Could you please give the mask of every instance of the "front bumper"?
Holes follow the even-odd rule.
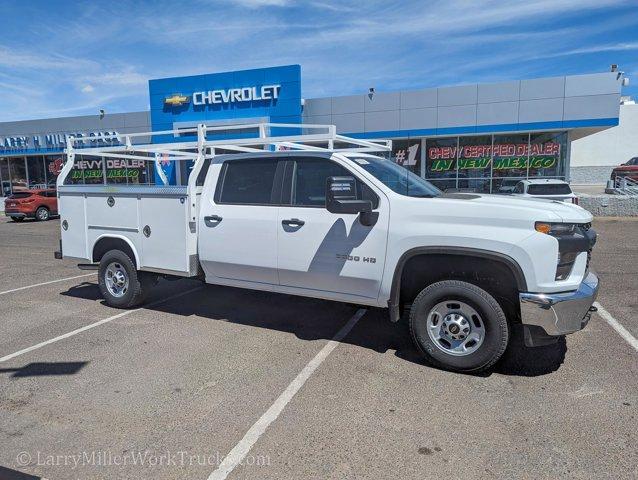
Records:
[[[535,293],[519,293],[522,324],[540,326],[549,336],[557,336],[569,334],[583,329],[587,324],[590,318],[590,309],[596,298],[599,287],[598,277],[590,271],[577,290],[570,292],[541,294]]]

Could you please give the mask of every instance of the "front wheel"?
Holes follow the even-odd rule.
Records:
[[[448,280],[435,283],[422,290],[413,302],[410,312],[410,329],[414,342],[430,364],[450,370],[462,372],[475,372],[484,370],[494,365],[504,353],[509,339],[508,323],[504,313],[498,302],[486,291],[470,283],[454,280]]]
[[[15,217],[11,217],[12,221],[17,222],[22,222],[24,219],[24,217],[17,217],[13,216]]]
[[[144,272],[137,271],[135,265],[128,255],[119,250],[110,250],[102,258],[99,265],[98,276],[98,282],[101,293],[108,305],[117,308],[129,308],[134,307],[142,303],[153,283],[153,276]]]

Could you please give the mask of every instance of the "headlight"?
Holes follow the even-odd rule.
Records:
[[[535,222],[535,231],[556,237],[559,244],[555,277],[555,280],[564,280],[568,278],[571,273],[577,257],[581,251],[587,251],[589,247],[588,241],[583,235],[583,225],[571,223],[559,223]]]
[[[578,224],[570,223],[558,223],[536,222],[535,225],[535,230],[541,233],[548,234],[554,236],[572,235],[576,230]]]

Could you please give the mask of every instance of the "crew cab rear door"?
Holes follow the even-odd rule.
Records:
[[[259,157],[231,159],[211,166],[200,204],[198,248],[200,262],[209,282],[232,284],[236,281],[278,285],[277,264],[278,205],[281,188],[281,176],[278,172],[285,165],[276,158]]]
[[[333,292],[340,295],[331,295],[334,299],[340,296],[377,298],[383,274],[389,217],[388,201],[384,194],[367,185],[347,168],[335,160],[320,156],[303,156],[291,157],[286,164],[282,193],[282,205],[279,210],[278,235],[279,285],[316,291]],[[352,176],[356,178],[358,192],[362,199],[373,201],[373,210],[379,214],[373,226],[362,226],[358,214],[331,214],[325,207],[326,178],[334,176]]]

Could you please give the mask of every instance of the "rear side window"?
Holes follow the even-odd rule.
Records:
[[[524,193],[524,184],[522,183],[518,183],[514,189],[515,193],[520,193],[520,194]]]
[[[14,199],[18,199],[27,198],[31,196],[33,194],[29,192],[15,192],[17,193],[13,193],[9,198]]]
[[[533,195],[556,195],[571,194],[572,192],[570,186],[567,184],[530,184],[527,190],[528,194]]]
[[[319,207],[325,207],[326,197],[325,198],[327,178],[334,176],[353,176],[352,173],[340,165],[330,160],[323,158],[305,158],[301,159],[297,159],[294,163],[292,179],[291,200],[291,205],[296,206]],[[377,208],[379,199],[375,193],[369,187],[356,178],[357,199],[362,200],[372,200],[373,208]]]
[[[223,204],[234,204],[267,205],[275,203],[272,199],[273,186],[278,163],[278,159],[262,158],[226,161],[218,182],[215,197],[215,202]]]

